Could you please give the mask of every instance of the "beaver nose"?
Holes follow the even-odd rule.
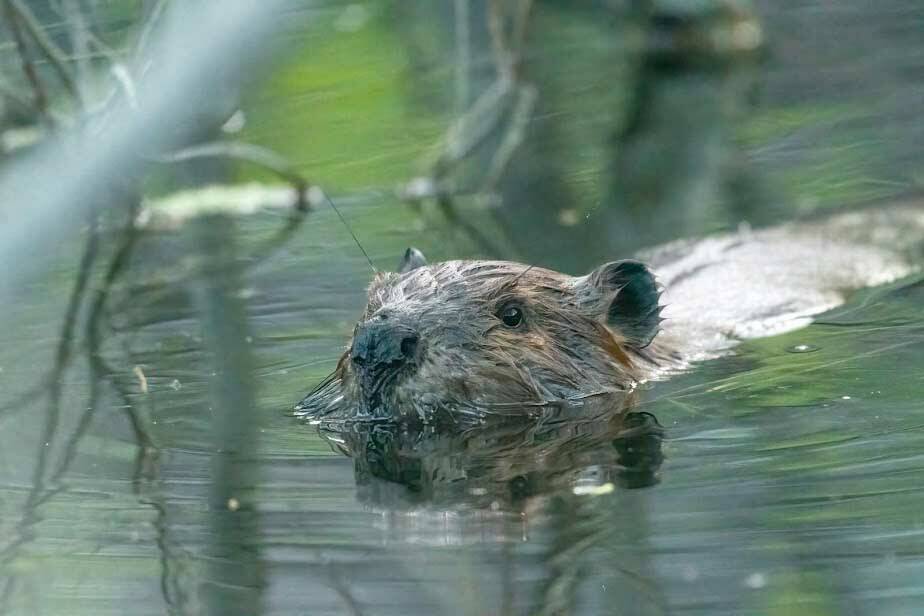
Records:
[[[396,367],[412,361],[416,353],[419,339],[416,333],[405,327],[394,325],[388,322],[374,322],[365,324],[359,328],[354,338],[351,353],[351,358],[354,363],[367,369],[382,368],[389,366]]]

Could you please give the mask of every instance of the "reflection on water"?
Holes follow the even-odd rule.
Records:
[[[221,589],[224,548],[247,552],[255,566],[233,590],[249,587],[266,614],[703,614],[920,614],[924,603],[924,423],[920,393],[924,384],[924,285],[919,275],[858,293],[806,329],[746,343],[727,356],[647,387],[630,403],[532,409],[526,416],[490,416],[464,427],[379,421],[306,424],[288,414],[293,402],[332,369],[364,302],[369,268],[332,211],[312,211],[299,235],[268,258],[252,257],[287,220],[270,212],[242,221],[237,235],[242,283],[234,295],[247,316],[248,332],[232,326],[226,340],[253,357],[255,395],[223,406],[208,394],[245,353],[216,362],[204,352],[200,289],[182,237],[167,233],[140,236],[135,258],[110,298],[93,360],[77,345],[72,366],[48,386],[80,245],[59,246],[57,267],[3,308],[0,353],[0,614],[198,614],[206,610],[207,589]],[[872,11],[868,2],[788,4],[765,3],[767,38],[777,51],[766,70],[767,105],[734,136],[749,157],[746,179],[775,196],[738,213],[760,222],[892,192],[924,169],[919,135],[920,6],[894,1]],[[391,189],[446,123],[402,103],[405,63],[438,82],[431,107],[444,107],[445,69],[425,66],[428,56],[401,52],[405,45],[443,45],[420,35],[397,41],[386,19],[371,19],[311,40],[298,67],[269,85],[271,104],[251,114],[249,138],[279,146],[312,176],[326,182],[376,264],[388,264],[408,245],[420,245],[433,259],[486,255],[440,223],[431,208],[404,208]],[[503,189],[514,190],[539,170],[551,173],[523,194],[543,197],[549,226],[570,226],[605,196],[592,189],[623,82],[585,69],[623,43],[592,13],[563,11],[564,3],[540,2],[543,56],[555,70],[553,94],[542,100],[540,134]],[[252,413],[254,436],[238,451],[239,492],[215,497],[215,460],[232,457],[216,440],[216,426],[230,409]],[[542,260],[559,268],[595,258],[596,247],[551,242],[538,225],[515,236]],[[700,211],[693,227],[710,230],[739,220]],[[241,511],[256,534],[225,543],[220,535],[240,522]],[[646,218],[653,236],[674,238],[687,232]],[[339,70],[333,75],[312,62],[333,57]],[[682,75],[665,75],[671,88],[687,82]],[[475,218],[492,204],[474,203]]]
[[[251,544],[263,562],[264,612],[327,614],[504,614],[609,613],[654,614],[803,613],[917,614],[924,590],[924,533],[920,529],[924,433],[920,413],[924,290],[919,277],[860,293],[807,329],[744,344],[732,355],[647,387],[630,406],[603,400],[578,408],[533,409],[533,416],[495,416],[457,431],[438,425],[349,422],[310,426],[288,414],[294,399],[330,370],[364,301],[362,269],[330,274],[354,281],[347,285],[298,275],[317,249],[310,241],[292,248],[245,281],[252,324],[248,338],[256,367],[260,427],[252,469],[261,480],[248,497],[259,514],[259,530]],[[202,349],[193,284],[141,291],[128,280],[113,301],[138,293],[142,300],[114,321],[121,331],[108,339],[106,368],[119,379],[100,381],[95,395],[79,363],[63,383],[58,431],[47,439],[44,403],[6,407],[0,417],[0,513],[4,606],[12,614],[122,614],[129,599],[139,614],[198,612],[212,544],[210,509],[213,410],[207,387],[218,379]],[[4,397],[34,383],[7,378],[53,354],[55,339],[27,327],[12,330],[2,356]],[[31,464],[46,454],[50,470],[59,468],[78,429],[85,433],[66,471],[46,482],[47,496],[31,495]],[[143,478],[134,477],[139,452],[126,404],[146,418],[158,456],[144,458]],[[21,307],[46,323],[58,323],[53,288]],[[97,398],[95,419],[81,428],[79,412],[93,393]],[[162,238],[148,238],[141,251],[173,250]],[[257,235],[279,223],[271,217],[248,223]],[[354,213],[378,206],[355,202]],[[330,213],[318,217],[319,224],[334,223]],[[350,456],[330,453],[331,444]]]
[[[519,410],[508,415],[487,415],[474,426],[449,421],[439,424],[384,420],[360,420],[318,424],[323,437],[336,448],[353,459],[359,498],[362,502],[379,507],[392,508],[425,505],[523,513],[528,499],[570,491],[576,494],[604,494],[620,488],[636,488],[654,485],[661,460],[661,429],[653,415],[626,411],[607,398],[588,399],[580,406],[566,404]]]
[[[630,405],[600,399],[579,407],[531,408],[531,415],[488,416],[457,431],[445,425],[361,421],[307,425],[285,411],[306,387],[306,371],[320,379],[337,359],[354,311],[334,311],[323,335],[305,327],[305,314],[324,314],[312,281],[291,275],[315,247],[299,246],[248,282],[253,325],[249,339],[257,370],[260,428],[253,471],[261,480],[247,497],[259,513],[259,530],[249,548],[259,550],[266,585],[262,598],[265,613],[360,614],[609,613],[616,602],[626,614],[737,614],[774,608],[789,613],[817,613],[916,614],[922,597],[924,538],[920,525],[924,432],[920,415],[924,289],[919,277],[863,292],[807,329],[744,344],[736,353],[648,387]],[[198,339],[193,284],[124,314],[118,324],[133,333],[116,335],[108,364],[120,388],[99,382],[95,420],[81,428],[79,410],[93,391],[78,366],[63,385],[60,423],[52,439],[43,432],[46,406],[26,404],[3,410],[0,474],[5,605],[8,613],[121,614],[129,597],[140,614],[161,614],[166,601],[178,613],[198,613],[211,543],[212,410],[207,387],[217,379]],[[22,465],[44,451],[52,470],[66,460],[73,434],[85,431],[69,466],[34,494]],[[147,417],[158,456],[144,458],[143,477],[135,477],[138,452],[125,404]],[[40,359],[55,343],[27,328],[10,334],[19,354]],[[359,280],[342,305],[361,307],[364,295]],[[2,374],[19,369],[6,349]],[[144,389],[133,366],[145,374]]]

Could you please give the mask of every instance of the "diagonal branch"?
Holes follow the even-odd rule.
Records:
[[[4,0],[7,16],[11,23],[15,22],[23,26],[36,45],[51,65],[69,94],[78,102],[82,102],[81,93],[73,76],[68,68],[65,54],[46,34],[41,24],[26,4],[20,0]]]
[[[21,64],[22,71],[30,85],[32,90],[35,108],[48,122],[52,122],[48,109],[48,97],[43,84],[39,77],[21,29],[19,19],[12,0],[3,0],[4,15],[17,49]]]

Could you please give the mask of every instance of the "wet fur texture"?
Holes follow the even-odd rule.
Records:
[[[638,261],[608,263],[585,276],[573,277],[550,270],[504,261],[449,261],[430,265],[420,265],[404,273],[379,273],[368,289],[368,303],[357,327],[373,319],[385,319],[416,330],[421,337],[414,365],[396,373],[388,384],[383,406],[391,413],[420,414],[439,408],[455,409],[539,405],[558,400],[573,400],[605,392],[629,392],[659,363],[659,350],[651,342],[660,323],[657,286],[651,273]],[[302,414],[317,416],[338,410],[363,408],[363,395],[347,351],[339,361],[336,371],[296,408]],[[521,308],[523,320],[517,327],[506,326],[497,314],[509,304]]]

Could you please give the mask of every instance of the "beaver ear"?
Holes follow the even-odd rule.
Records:
[[[606,297],[614,294],[606,309],[606,323],[620,332],[630,344],[638,348],[643,348],[650,344],[659,330],[661,308],[659,304],[660,293],[655,278],[648,268],[641,261],[625,260],[604,264],[589,275],[592,282]]]
[[[427,264],[427,260],[421,251],[414,247],[410,247],[405,251],[398,268],[398,273],[402,274]]]

